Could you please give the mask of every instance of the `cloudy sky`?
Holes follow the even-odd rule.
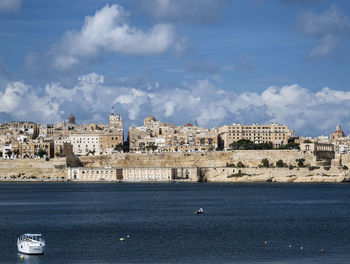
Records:
[[[97,122],[106,123],[113,103],[117,112],[122,114],[125,126],[140,125],[147,115],[152,115],[162,121],[179,125],[197,121],[199,125],[207,128],[233,123],[268,123],[275,122],[287,124],[294,129],[297,135],[316,136],[331,133],[339,122],[347,134],[350,129],[350,0],[302,0],[108,0],[0,0],[0,122],[19,120],[30,120],[43,123],[53,123],[66,119],[70,112],[74,113],[78,123]]]

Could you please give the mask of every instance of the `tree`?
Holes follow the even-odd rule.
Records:
[[[57,158],[60,157],[60,153],[58,152],[56,152],[55,155]]]
[[[19,150],[17,149],[13,151],[14,155],[19,156]]]
[[[258,144],[251,141],[252,140],[245,139],[241,139],[237,141],[230,144],[229,146],[231,149],[238,150],[258,150],[273,149],[273,144],[272,142],[258,143]]]
[[[6,149],[6,155],[9,157],[13,156],[12,155],[12,151],[8,149],[7,151]]]
[[[292,143],[288,143],[284,145],[282,145],[278,148],[280,149],[300,149],[300,144],[298,143],[290,142]]]
[[[283,162],[284,161],[280,159],[280,161],[279,159],[276,163],[276,167],[283,167],[284,166]]]
[[[115,150],[119,152],[123,151],[124,147],[125,146],[121,143],[120,143],[116,145],[114,149]]]
[[[155,151],[158,147],[152,142],[150,143],[148,143],[147,147],[146,147],[148,151],[150,150]]]
[[[298,158],[300,159],[296,159],[296,161],[299,167],[303,167],[304,165],[305,159],[303,158]]]
[[[4,157],[3,156],[3,152],[1,150],[0,152],[0,158]]]
[[[269,160],[266,158],[265,157],[262,161],[262,166],[266,168],[270,167],[269,166]]]
[[[271,142],[264,142],[266,143],[255,144],[255,149],[260,149],[264,150],[269,149],[273,149],[273,143]]]
[[[40,158],[44,158],[42,157],[47,156],[47,154],[48,154],[46,150],[40,149],[36,152],[36,155],[40,157]]]
[[[304,140],[304,143],[312,143],[312,141],[308,139]]]
[[[229,145],[230,148],[236,150],[247,150],[254,149],[254,142],[251,141],[246,139],[241,139],[237,141],[230,144]]]

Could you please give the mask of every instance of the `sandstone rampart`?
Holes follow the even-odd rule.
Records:
[[[89,156],[80,158],[85,167],[115,167],[119,168],[148,167],[161,167],[165,168],[194,167],[200,168],[201,172],[199,180],[230,182],[273,181],[284,182],[336,182],[349,180],[349,171],[342,166],[345,165],[350,168],[350,154],[338,156],[332,162],[332,167],[321,166],[316,160],[315,156],[310,153],[294,150],[247,150],[245,151],[224,151],[201,153],[163,153],[145,154],[127,153],[108,155]],[[34,160],[28,159],[6,160],[0,160],[0,180],[67,180],[66,160],[63,158],[55,159],[48,161],[42,159]],[[294,169],[284,168],[275,168],[276,162],[281,159],[287,166],[292,165]],[[237,166],[238,162],[242,162],[247,168],[239,168],[241,172],[238,176],[227,177],[238,172],[238,168],[226,166]],[[273,168],[260,168],[262,159],[268,159]],[[303,158],[308,168],[297,168],[297,164],[296,159]]]
[[[0,180],[5,181],[19,181],[23,180],[30,181],[45,180],[57,181],[57,180],[61,181],[66,179],[67,172],[65,164],[65,159],[61,158],[62,159],[53,159],[49,161],[45,161],[44,159],[28,159],[6,160],[0,160]]]
[[[325,167],[293,168],[294,169],[284,168],[226,168],[211,168],[205,171],[205,179],[209,182],[346,182],[350,181],[350,175],[348,171],[345,171],[340,167],[333,168]]]

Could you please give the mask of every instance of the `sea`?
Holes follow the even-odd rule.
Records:
[[[191,183],[0,183],[0,263],[66,263],[241,263],[350,263],[350,184],[294,184],[264,183],[252,184]],[[44,255],[23,257],[17,251],[16,238],[25,233],[41,233],[46,242],[46,251]],[[204,208],[204,214],[193,214],[197,208]]]

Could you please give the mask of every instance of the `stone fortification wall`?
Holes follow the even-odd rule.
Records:
[[[144,153],[140,154],[130,153],[106,155],[80,157],[80,159],[85,166],[90,167],[103,167],[107,166],[128,168],[133,167],[170,167],[174,168],[179,167],[208,167],[225,166],[230,160],[230,152],[210,152],[206,153],[172,153],[146,154]]]
[[[301,151],[293,150],[239,150],[235,151],[223,151],[203,153],[182,153],[140,154],[130,153],[107,155],[80,157],[83,164],[88,167],[103,167],[107,166],[118,167],[196,167],[222,167],[228,164],[233,164],[237,165],[239,161],[249,167],[258,167],[261,163],[262,159],[267,158],[271,163],[276,164],[277,161],[281,159],[288,165],[297,165],[296,159],[301,158],[305,158],[305,164],[312,166],[316,166],[316,157],[310,153],[305,153]]]
[[[326,167],[295,168],[291,169],[287,168],[223,168],[210,168],[205,171],[205,180],[211,182],[346,182],[350,181],[350,173],[338,167],[334,168]]]
[[[4,160],[0,160],[0,181],[24,181],[22,180],[30,181],[45,180],[49,180],[59,181],[66,180],[67,174],[66,165],[66,161],[64,157],[60,159],[53,159],[49,161],[45,161],[44,159],[36,159],[38,160],[30,159]]]
[[[271,164],[275,165],[278,160],[281,160],[288,165],[296,166],[297,164],[296,159],[302,158],[306,159],[304,163],[310,166],[316,166],[316,157],[311,153],[295,150],[258,150],[254,151],[248,150],[241,150],[239,151],[232,151],[230,155],[230,159],[229,163],[237,165],[238,162],[242,162],[245,166],[250,167],[258,167],[262,163],[262,159],[267,158]]]
[[[259,181],[291,181],[295,182],[302,181],[306,182],[311,181],[319,182],[326,181],[338,181],[347,180],[349,171],[338,165],[340,159],[332,160],[332,167],[320,166],[315,157],[312,153],[294,150],[265,150],[251,151],[225,151],[202,153],[177,153],[143,154],[127,153],[121,154],[90,156],[80,158],[85,168],[86,167],[145,168],[199,168],[198,180],[242,182]],[[50,161],[25,159],[21,160],[0,160],[0,180],[66,180],[68,172],[65,158],[59,159],[51,159]],[[303,158],[305,160],[304,164],[314,168],[294,168],[290,170],[287,168],[258,168],[264,158],[267,158],[274,167],[277,161],[281,159],[287,165],[297,166],[296,159]],[[342,155],[342,163],[350,168],[350,155]],[[236,166],[240,162],[244,164],[247,168],[241,168],[227,167],[227,165]],[[238,173],[236,176],[229,176]],[[189,179],[195,181],[197,179]]]

